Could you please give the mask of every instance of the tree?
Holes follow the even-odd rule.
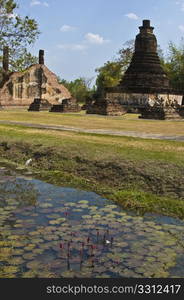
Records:
[[[76,98],[78,102],[82,102],[83,103],[85,102],[87,98],[91,97],[94,91],[94,87],[92,88],[91,89],[91,85],[93,78],[88,79],[84,78],[79,78],[69,82],[63,79],[58,78],[59,82],[65,86],[70,92],[74,98]]]
[[[10,70],[14,71],[17,70],[22,70],[27,67],[29,63],[36,62],[36,58],[30,54],[27,50],[28,46],[34,43],[40,33],[38,29],[38,25],[36,21],[32,19],[27,16],[26,17],[22,17],[16,13],[18,8],[17,3],[13,0],[0,0],[0,54],[1,52],[0,60],[2,63],[2,51],[4,46],[8,46],[10,53]]]
[[[118,85],[122,75],[122,66],[119,61],[109,61],[103,65],[101,68],[96,69],[96,73],[97,71],[98,73],[96,81],[97,91],[100,95],[107,87],[112,87]]]
[[[122,69],[122,75],[124,74],[128,67],[131,61],[133,55],[134,49],[134,45],[135,41],[133,39],[128,41],[122,46],[124,46],[123,48],[119,50],[118,55],[119,53],[119,57],[118,60],[121,65]]]
[[[101,67],[95,70],[98,72],[96,82],[97,87],[97,91],[100,95],[106,89],[104,88],[110,87],[117,86],[120,81],[122,78],[129,65],[130,64],[134,49],[134,40],[130,40],[125,43],[123,48],[119,50],[118,55],[118,57],[113,60],[106,63]]]
[[[176,89],[183,90],[184,88],[184,41],[182,38],[181,43],[178,47],[172,42],[169,43],[169,48],[168,46],[169,53],[166,59],[165,58],[165,62],[163,65],[164,69],[168,75],[168,78],[169,76],[171,86]]]
[[[38,63],[38,57],[34,56],[29,52],[28,52],[26,48],[23,48],[19,50],[19,52],[14,54],[13,56],[13,60],[11,60],[11,69],[14,70],[19,71],[23,71],[31,65]]]

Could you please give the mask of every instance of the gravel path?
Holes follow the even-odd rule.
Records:
[[[167,136],[160,134],[154,134],[144,133],[132,131],[119,131],[100,129],[86,129],[68,126],[50,125],[40,124],[36,124],[24,122],[8,121],[0,121],[1,125],[2,124],[21,125],[32,128],[43,129],[55,130],[66,131],[70,131],[84,133],[91,133],[107,135],[124,136],[134,137],[150,139],[170,140],[179,141],[184,141],[184,135],[182,136]]]

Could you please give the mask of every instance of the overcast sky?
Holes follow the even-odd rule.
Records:
[[[142,23],[142,19],[150,19],[159,44],[163,50],[167,49],[168,42],[172,41],[179,45],[181,39],[184,35],[184,0],[18,0],[20,8],[19,11],[21,15],[27,15],[36,19],[39,24],[42,33],[39,39],[31,49],[32,54],[37,54],[39,49],[45,49],[45,63],[50,69],[62,78],[69,80],[81,77],[91,78],[96,76],[95,69],[103,65],[107,60],[111,60],[126,41],[133,39],[138,32],[138,28]]]

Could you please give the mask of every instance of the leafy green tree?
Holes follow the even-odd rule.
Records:
[[[122,75],[122,66],[119,61],[109,61],[103,65],[101,68],[96,69],[96,72],[98,72],[98,75],[96,80],[97,90],[98,93],[103,93],[104,89],[108,87],[112,87],[118,85]]]
[[[180,45],[178,47],[172,42],[169,43],[169,48],[168,46],[169,53],[166,59],[165,58],[165,62],[163,65],[164,68],[169,77],[171,86],[176,89],[183,90],[184,90],[184,40],[182,40]]]
[[[0,0],[0,60],[2,63],[2,51],[4,46],[8,46],[10,53],[10,70],[14,71],[17,70],[22,70],[26,68],[30,63],[36,62],[36,58],[27,51],[27,47],[35,42],[39,34],[38,26],[37,22],[33,19],[29,18],[28,16],[22,17],[17,13],[18,5],[15,0]]]
[[[58,78],[60,83],[61,83],[69,90],[73,97],[77,99],[77,101],[83,103],[85,102],[87,98],[91,97],[94,91],[94,87],[92,88],[91,89],[91,84],[93,79],[91,79],[79,78],[73,81],[70,81],[70,82],[63,79]]]

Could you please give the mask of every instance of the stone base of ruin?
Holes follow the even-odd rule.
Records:
[[[85,104],[84,103],[81,107],[81,110],[86,110],[87,109],[87,105]]]
[[[106,99],[99,99],[92,103],[88,103],[86,113],[89,114],[97,114],[104,115],[117,116],[122,115],[127,113],[126,109],[121,106],[123,105],[120,105],[119,101],[114,99],[108,99],[104,98]]]
[[[144,107],[151,103],[152,106],[156,103],[165,105],[170,102],[170,103],[174,103],[178,105],[182,105],[183,93],[179,92],[177,93],[175,92],[165,93],[161,90],[157,92],[151,90],[146,90],[144,91],[140,89],[137,92],[129,90],[125,90],[117,87],[118,88],[109,88],[106,93],[105,98],[113,101],[119,101],[120,105],[127,106],[131,108],[135,108]]]
[[[140,112],[139,108],[133,107],[127,107],[127,113],[136,114],[140,114]]]
[[[179,115],[183,118],[184,118],[184,105],[180,106],[180,108],[178,110]]]
[[[52,106],[48,101],[43,99],[35,98],[33,103],[31,103],[28,109],[28,111],[48,111],[51,107]]]
[[[182,119],[184,116],[184,110],[183,112],[183,116],[182,118],[182,114],[178,108],[168,107],[146,107],[141,109],[141,115],[139,118],[145,119],[149,119],[166,120],[173,120]]]
[[[79,112],[81,109],[78,103],[77,103],[76,99],[72,98],[70,99],[66,99],[62,100],[62,104],[54,105],[51,107],[50,112],[60,112],[64,113],[71,112]]]

